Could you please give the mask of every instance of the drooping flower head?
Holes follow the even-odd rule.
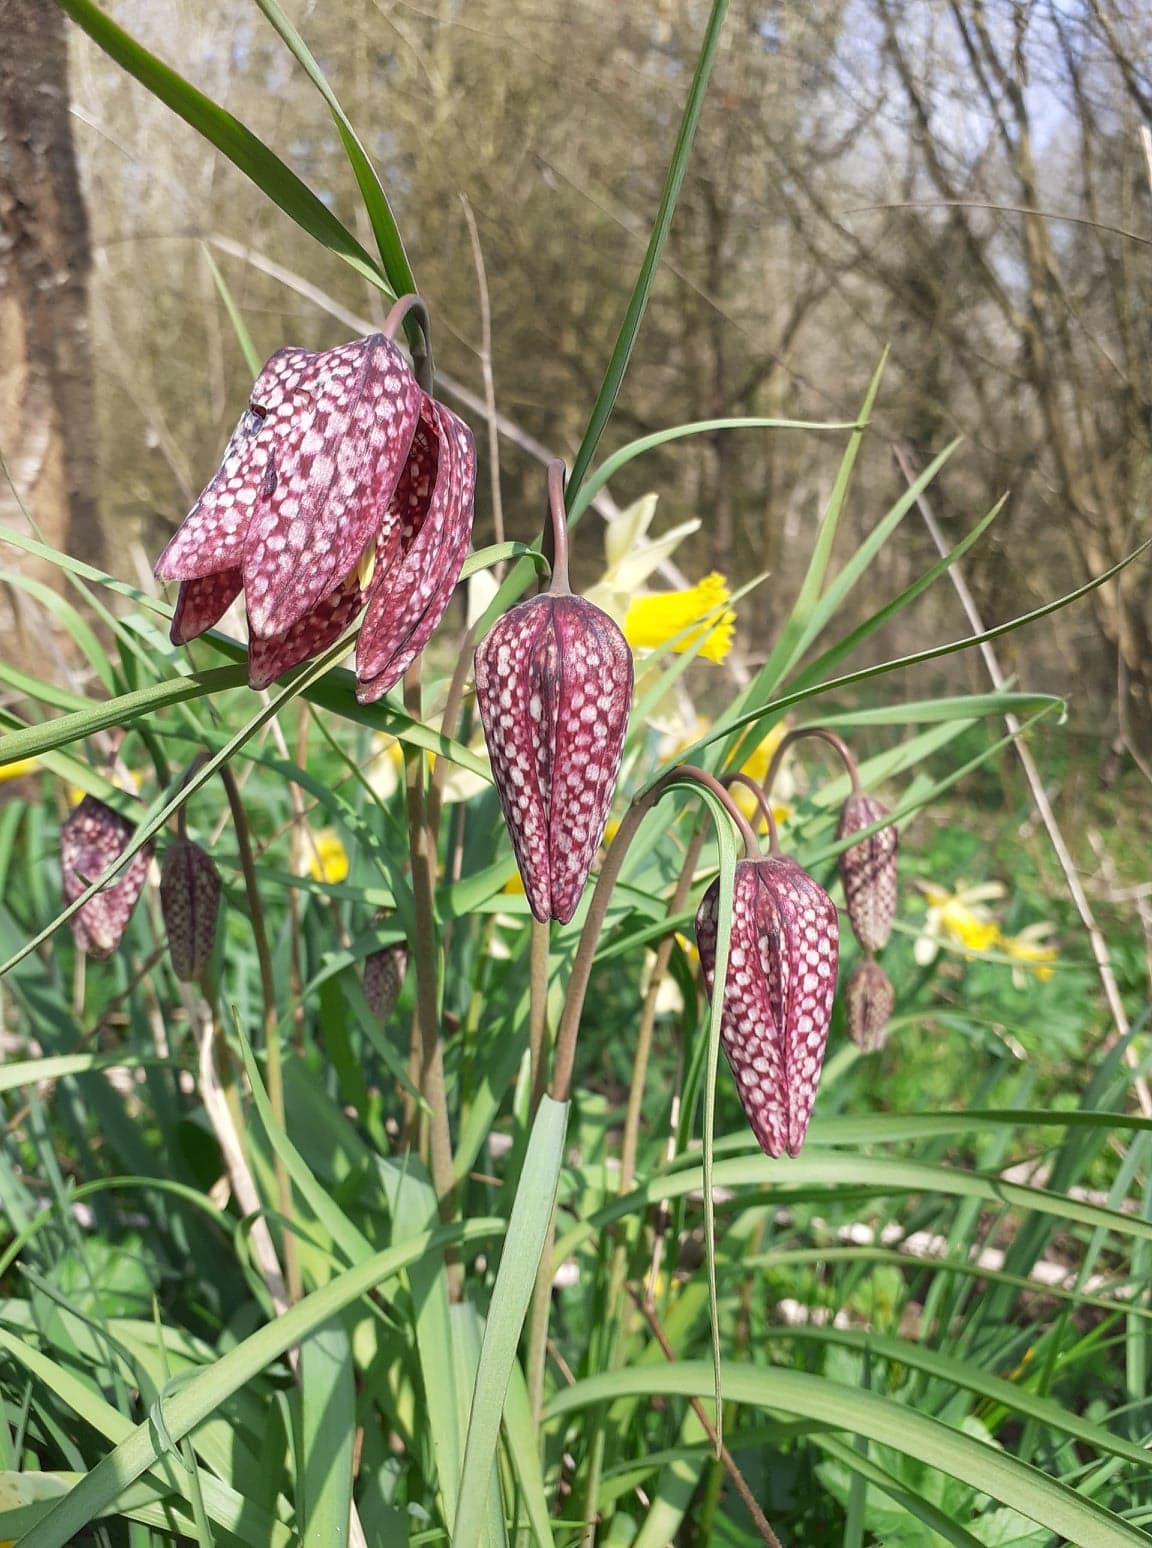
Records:
[[[850,1037],[863,1052],[876,1052],[883,1048],[887,1038],[888,1026],[895,1003],[895,991],[883,968],[872,957],[865,957],[857,966],[849,979],[845,992],[845,1005],[847,1029]]]
[[[563,469],[555,463],[549,474],[557,552],[552,587],[547,593],[516,605],[494,625],[475,654],[476,696],[501,804],[532,914],[539,920],[568,922],[575,913],[605,828],[622,757],[633,684],[633,658],[621,631],[604,612],[568,591],[564,542]]]
[[[210,961],[215,941],[220,906],[221,884],[219,873],[210,856],[198,845],[184,838],[176,838],[167,848],[162,865],[160,887],[161,911],[166,931],[173,970],[180,980],[193,983],[202,976]]]
[[[281,348],[264,365],[222,463],[155,565],[158,578],[181,582],[172,628],[173,643],[186,643],[214,625],[243,590],[249,625],[249,677],[260,688],[335,642],[367,603],[365,655],[359,662],[362,697],[379,697],[398,680],[444,614],[470,539],[475,455],[470,432],[451,412],[424,393],[398,348],[386,331],[325,351]]]
[[[721,1016],[721,1040],[746,1115],[760,1147],[771,1157],[799,1153],[810,1120],[826,1044],[835,989],[838,957],[837,909],[823,889],[793,860],[773,855],[766,859],[741,861],[736,865],[730,949]],[[706,891],[696,917],[696,935],[705,981],[710,995],[714,990],[719,906],[719,880]]]
[[[857,940],[869,952],[881,951],[890,938],[897,906],[897,868],[898,829],[890,824],[841,852],[839,866],[850,923]],[[843,839],[888,817],[888,808],[876,798],[855,790],[842,807],[836,837]]]
[[[73,903],[125,851],[135,832],[135,826],[113,809],[92,796],[85,796],[60,827],[60,851],[63,891],[66,902]],[[70,919],[70,927],[79,949],[98,960],[111,956],[121,940],[146,879],[152,852],[151,845],[145,844],[112,882],[93,895]]]

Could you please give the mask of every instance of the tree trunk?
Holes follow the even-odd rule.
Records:
[[[0,524],[28,534],[33,521],[47,543],[82,558],[95,559],[101,553],[95,487],[94,397],[88,316],[89,230],[78,177],[69,116],[68,67],[64,18],[52,0],[0,0],[0,281],[0,444],[16,494],[6,478],[0,480]],[[7,547],[2,563],[58,585],[59,571]],[[16,611],[0,602],[0,640],[11,649]],[[41,635],[22,606],[26,647]]]

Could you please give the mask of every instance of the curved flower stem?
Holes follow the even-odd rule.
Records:
[[[421,388],[430,396],[434,396],[434,375],[429,314],[427,305],[418,294],[409,294],[399,298],[388,313],[381,331],[388,339],[393,339],[410,314],[415,314],[423,347],[411,349],[413,372]]]
[[[721,783],[728,787],[734,784],[738,784],[747,789],[755,798],[769,833],[770,853],[775,858],[779,858],[781,854],[777,827],[772,809],[766,792],[752,777],[741,772],[735,771],[721,776]]]
[[[547,475],[550,523],[546,530],[543,548],[546,557],[550,560],[552,573],[547,590],[553,596],[570,595],[567,520],[565,504],[566,471],[563,461],[556,459],[549,463]]]
[[[632,802],[610,846],[598,877],[572,967],[556,1039],[556,1052],[549,1095],[560,1104],[569,1101],[578,1032],[594,959],[612,893],[628,850],[646,815],[671,786],[688,778],[708,788],[725,806],[742,836],[746,856],[751,859],[760,853],[755,834],[724,787],[712,775],[693,766],[679,765],[669,770]],[[544,1366],[553,1273],[552,1256],[555,1238],[555,1215],[554,1211],[540,1261],[530,1317],[528,1345],[528,1387],[532,1413],[538,1421],[542,1407]]]
[[[530,1083],[530,1122],[534,1118],[545,1091],[547,1076],[546,1062],[548,977],[550,939],[550,924],[533,919],[531,923],[530,948],[530,994],[529,1027]]]
[[[436,859],[435,839],[427,821],[424,750],[412,747],[405,756],[405,777],[415,928],[412,946],[417,978],[417,1015],[420,1033],[420,1077],[418,1086],[430,1109],[429,1146],[432,1178],[442,1219],[446,1222],[454,1218],[455,1184],[440,1027],[438,981],[438,951],[434,894]],[[419,661],[404,676],[405,711],[417,722],[422,716]]]
[[[240,792],[229,765],[225,762],[219,770],[231,810],[260,974],[264,1014],[263,1022],[268,1098],[276,1123],[286,1132],[283,1072],[276,1006],[276,987],[246,814]],[[292,1303],[300,1299],[302,1286],[294,1233],[287,1229],[283,1234],[282,1248],[288,1297]],[[293,1219],[293,1204],[290,1180],[284,1163],[277,1153],[274,1162],[279,1212],[287,1222]]]
[[[807,737],[816,737],[826,742],[836,750],[844,764],[851,782],[852,794],[859,795],[863,793],[856,762],[849,748],[836,733],[821,727],[795,729],[786,734],[776,749],[763,781],[764,795],[770,796],[773,783],[782,762],[785,751],[797,741]]]

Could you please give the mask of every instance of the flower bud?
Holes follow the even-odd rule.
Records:
[[[730,948],[721,1019],[721,1040],[746,1115],[760,1147],[771,1157],[799,1153],[810,1118],[824,1054],[835,990],[838,955],[837,909],[823,889],[795,862],[783,857],[736,864]],[[714,988],[719,900],[718,880],[706,892],[696,917],[696,935],[705,981],[710,995]]]
[[[211,959],[217,928],[221,890],[220,877],[214,862],[200,846],[184,839],[178,839],[169,845],[163,860],[160,885],[161,912],[167,934],[171,964],[178,979],[190,982],[199,980]]]
[[[95,797],[85,796],[63,823],[60,832],[60,851],[64,898],[71,904],[124,852],[135,832],[135,825]],[[121,940],[146,879],[152,852],[150,844],[145,844],[114,881],[92,896],[68,921],[79,949],[97,959],[109,958]]]
[[[860,962],[849,979],[845,993],[847,1029],[852,1040],[863,1052],[876,1052],[882,1049],[887,1039],[888,1025],[895,1004],[895,991],[883,968],[870,956]]]
[[[363,991],[369,1008],[380,1020],[386,1020],[395,1008],[407,969],[408,957],[407,943],[401,942],[369,954],[364,960],[363,975]]]
[[[839,868],[852,930],[864,950],[875,952],[883,949],[890,937],[895,916],[897,899],[896,855],[898,846],[898,832],[893,824],[843,851],[839,858]],[[874,797],[859,792],[849,797],[842,810],[837,831],[838,838],[842,839],[888,816],[888,808]]]
[[[497,788],[531,911],[537,920],[568,922],[575,913],[605,828],[621,762],[633,684],[632,654],[617,624],[593,604],[564,592],[543,595],[518,604],[496,623],[475,653],[476,695]]]

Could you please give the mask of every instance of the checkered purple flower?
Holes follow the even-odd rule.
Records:
[[[65,820],[60,831],[60,855],[64,898],[69,904],[77,900],[92,882],[97,881],[127,847],[136,831],[134,825],[113,809],[92,796],[85,796]],[[97,959],[110,958],[121,940],[144,885],[152,855],[151,845],[146,844],[113,881],[94,894],[69,920],[78,949]]]
[[[242,590],[249,622],[249,682],[259,688],[332,645],[367,606],[357,657],[360,698],[376,699],[393,686],[426,643],[448,604],[470,541],[476,463],[471,433],[450,411],[423,392],[396,344],[382,333],[324,351],[282,348],[265,363],[219,468],[155,565],[158,578],[181,582],[171,634],[174,643],[186,643],[216,623]]]
[[[881,951],[890,938],[897,906],[897,869],[898,829],[890,824],[843,851],[839,858],[839,867],[851,927],[860,945],[870,952]],[[845,801],[838,824],[837,837],[843,839],[887,817],[889,809],[877,799],[862,792],[855,792]]]
[[[160,893],[161,911],[168,938],[169,954],[175,975],[182,981],[193,982],[200,978],[209,964],[215,942],[221,895],[221,881],[215,863],[199,845],[178,837],[170,843],[165,853],[161,870]]]
[[[592,604],[563,590],[521,602],[496,623],[475,653],[476,695],[500,800],[531,911],[537,920],[569,922],[576,910],[603,835],[621,762],[633,684],[632,654],[617,624]]]
[[[811,1115],[826,1044],[836,983],[838,955],[837,908],[821,887],[793,860],[774,857],[736,865],[731,937],[721,1019],[721,1040],[746,1115],[760,1147],[771,1157],[799,1153]],[[696,916],[696,935],[705,981],[710,995],[714,987],[719,899],[718,880],[706,892]]]

